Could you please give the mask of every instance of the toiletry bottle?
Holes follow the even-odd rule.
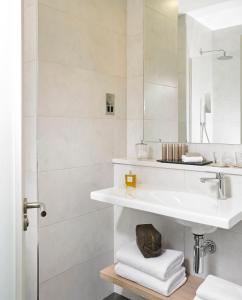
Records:
[[[168,145],[167,160],[171,162],[172,160],[173,162],[173,144],[168,144]]]
[[[131,187],[136,188],[136,175],[132,174],[131,170],[128,175],[127,173],[125,176],[125,183],[126,187]]]
[[[167,161],[167,151],[168,145],[166,144],[162,144],[162,161]]]
[[[179,159],[179,145],[178,144],[174,144],[173,147],[173,161],[178,161]]]

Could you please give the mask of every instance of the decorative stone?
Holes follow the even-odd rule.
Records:
[[[137,225],[136,228],[136,237],[137,245],[144,257],[147,258],[157,257],[161,255],[162,253],[162,237],[159,231],[158,232],[152,224],[143,224],[141,225]]]

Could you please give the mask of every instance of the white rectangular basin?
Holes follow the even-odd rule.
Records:
[[[157,190],[144,188],[130,189],[113,187],[107,189],[91,192],[91,199],[124,207],[140,210],[166,216],[182,220],[221,228],[230,229],[240,221],[242,220],[242,200],[233,198],[230,198],[226,200],[219,200],[198,194],[185,192],[179,192],[164,190]]]

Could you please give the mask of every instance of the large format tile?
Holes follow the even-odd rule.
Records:
[[[144,5],[144,0],[133,0],[131,1],[127,1],[127,35],[132,35],[143,34],[144,21],[143,17]]]
[[[157,12],[167,17],[175,19],[177,18],[178,8],[178,4],[177,0],[162,0],[164,1],[156,0],[145,0],[144,2],[146,7],[148,7]]]
[[[125,78],[107,75],[92,71],[89,71],[74,67],[64,65],[49,63],[39,63],[39,90],[38,113],[39,116],[58,117],[71,117],[94,118],[105,118],[126,119],[126,82]],[[115,94],[115,116],[107,116],[105,113],[106,105],[105,93],[111,93]]]
[[[125,121],[117,121],[110,119],[88,119],[66,118],[39,118],[38,125],[38,149],[39,171],[48,170],[70,168],[99,163],[110,162],[118,150],[123,149],[121,152],[125,151],[125,140],[119,139],[117,137],[125,137]],[[118,142],[120,145],[119,149],[117,146]],[[125,152],[121,155],[124,156]]]
[[[102,254],[113,249],[113,208],[106,208],[68,221],[41,228],[39,232],[40,277],[40,282],[45,281],[67,270],[76,265],[91,259],[98,255]]]
[[[37,298],[38,286],[38,271],[37,267],[38,263],[38,229],[36,226],[32,226],[30,225],[28,229],[28,231],[23,233],[23,262],[24,266],[23,279],[25,283],[25,295],[26,299],[32,300]],[[29,220],[32,221],[30,216]]]
[[[144,87],[143,76],[138,76],[140,77],[131,77],[127,79],[127,118],[128,120],[135,119],[141,119],[143,118],[144,104]]]
[[[33,171],[33,172],[37,171],[37,159],[36,138],[36,118],[34,117],[24,117],[23,120],[23,167],[25,171]]]
[[[70,1],[66,0],[40,0],[39,2],[48,6],[54,8],[67,14],[71,15],[72,19],[74,17],[82,19],[89,24],[94,24],[102,27],[106,30],[110,30],[116,33],[121,34],[125,34],[126,24],[126,0],[101,0],[74,0]]]
[[[127,157],[132,158],[136,157],[136,152],[135,145],[136,143],[140,143],[141,140],[143,140],[143,119],[139,119],[135,120],[127,120]]]
[[[64,13],[53,9],[44,5],[39,5],[39,35],[39,55],[40,61],[44,61],[70,65],[83,68],[83,69],[100,71],[107,74],[121,76],[125,76],[126,70],[126,52],[125,54],[126,41],[125,36],[116,34],[111,31],[106,30],[100,26],[87,22],[80,18],[74,18],[70,15]]]
[[[139,76],[143,76],[143,34],[138,34],[136,35],[127,37],[127,77],[129,78]]]
[[[24,30],[23,39],[24,37],[23,44],[23,56],[24,62],[34,61],[37,57],[37,15],[36,6],[34,5],[29,5],[24,8],[24,19],[23,17],[24,25]]]
[[[98,209],[103,208],[108,205],[99,202],[90,200],[90,193],[92,191],[113,186],[113,175],[111,162],[108,164],[99,164],[70,169],[43,172],[39,172],[39,201],[44,202],[47,208],[48,214],[46,218],[41,218],[40,221],[41,226],[44,226],[66,220],[92,212]]]
[[[36,61],[32,61],[23,64],[23,116],[28,117],[33,117],[36,115],[37,97],[37,63]]]
[[[102,299],[113,291],[113,287],[111,284],[107,283],[101,279],[99,275],[99,271],[113,262],[113,252],[111,251],[101,255],[94,258],[76,266],[41,284],[40,287],[40,299],[43,300],[56,300],[54,299],[63,300],[69,299],[74,300],[98,300]]]

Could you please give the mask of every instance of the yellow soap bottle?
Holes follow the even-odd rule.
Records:
[[[131,170],[128,175],[127,173],[125,176],[125,183],[126,187],[131,187],[136,188],[136,175],[132,174]]]

